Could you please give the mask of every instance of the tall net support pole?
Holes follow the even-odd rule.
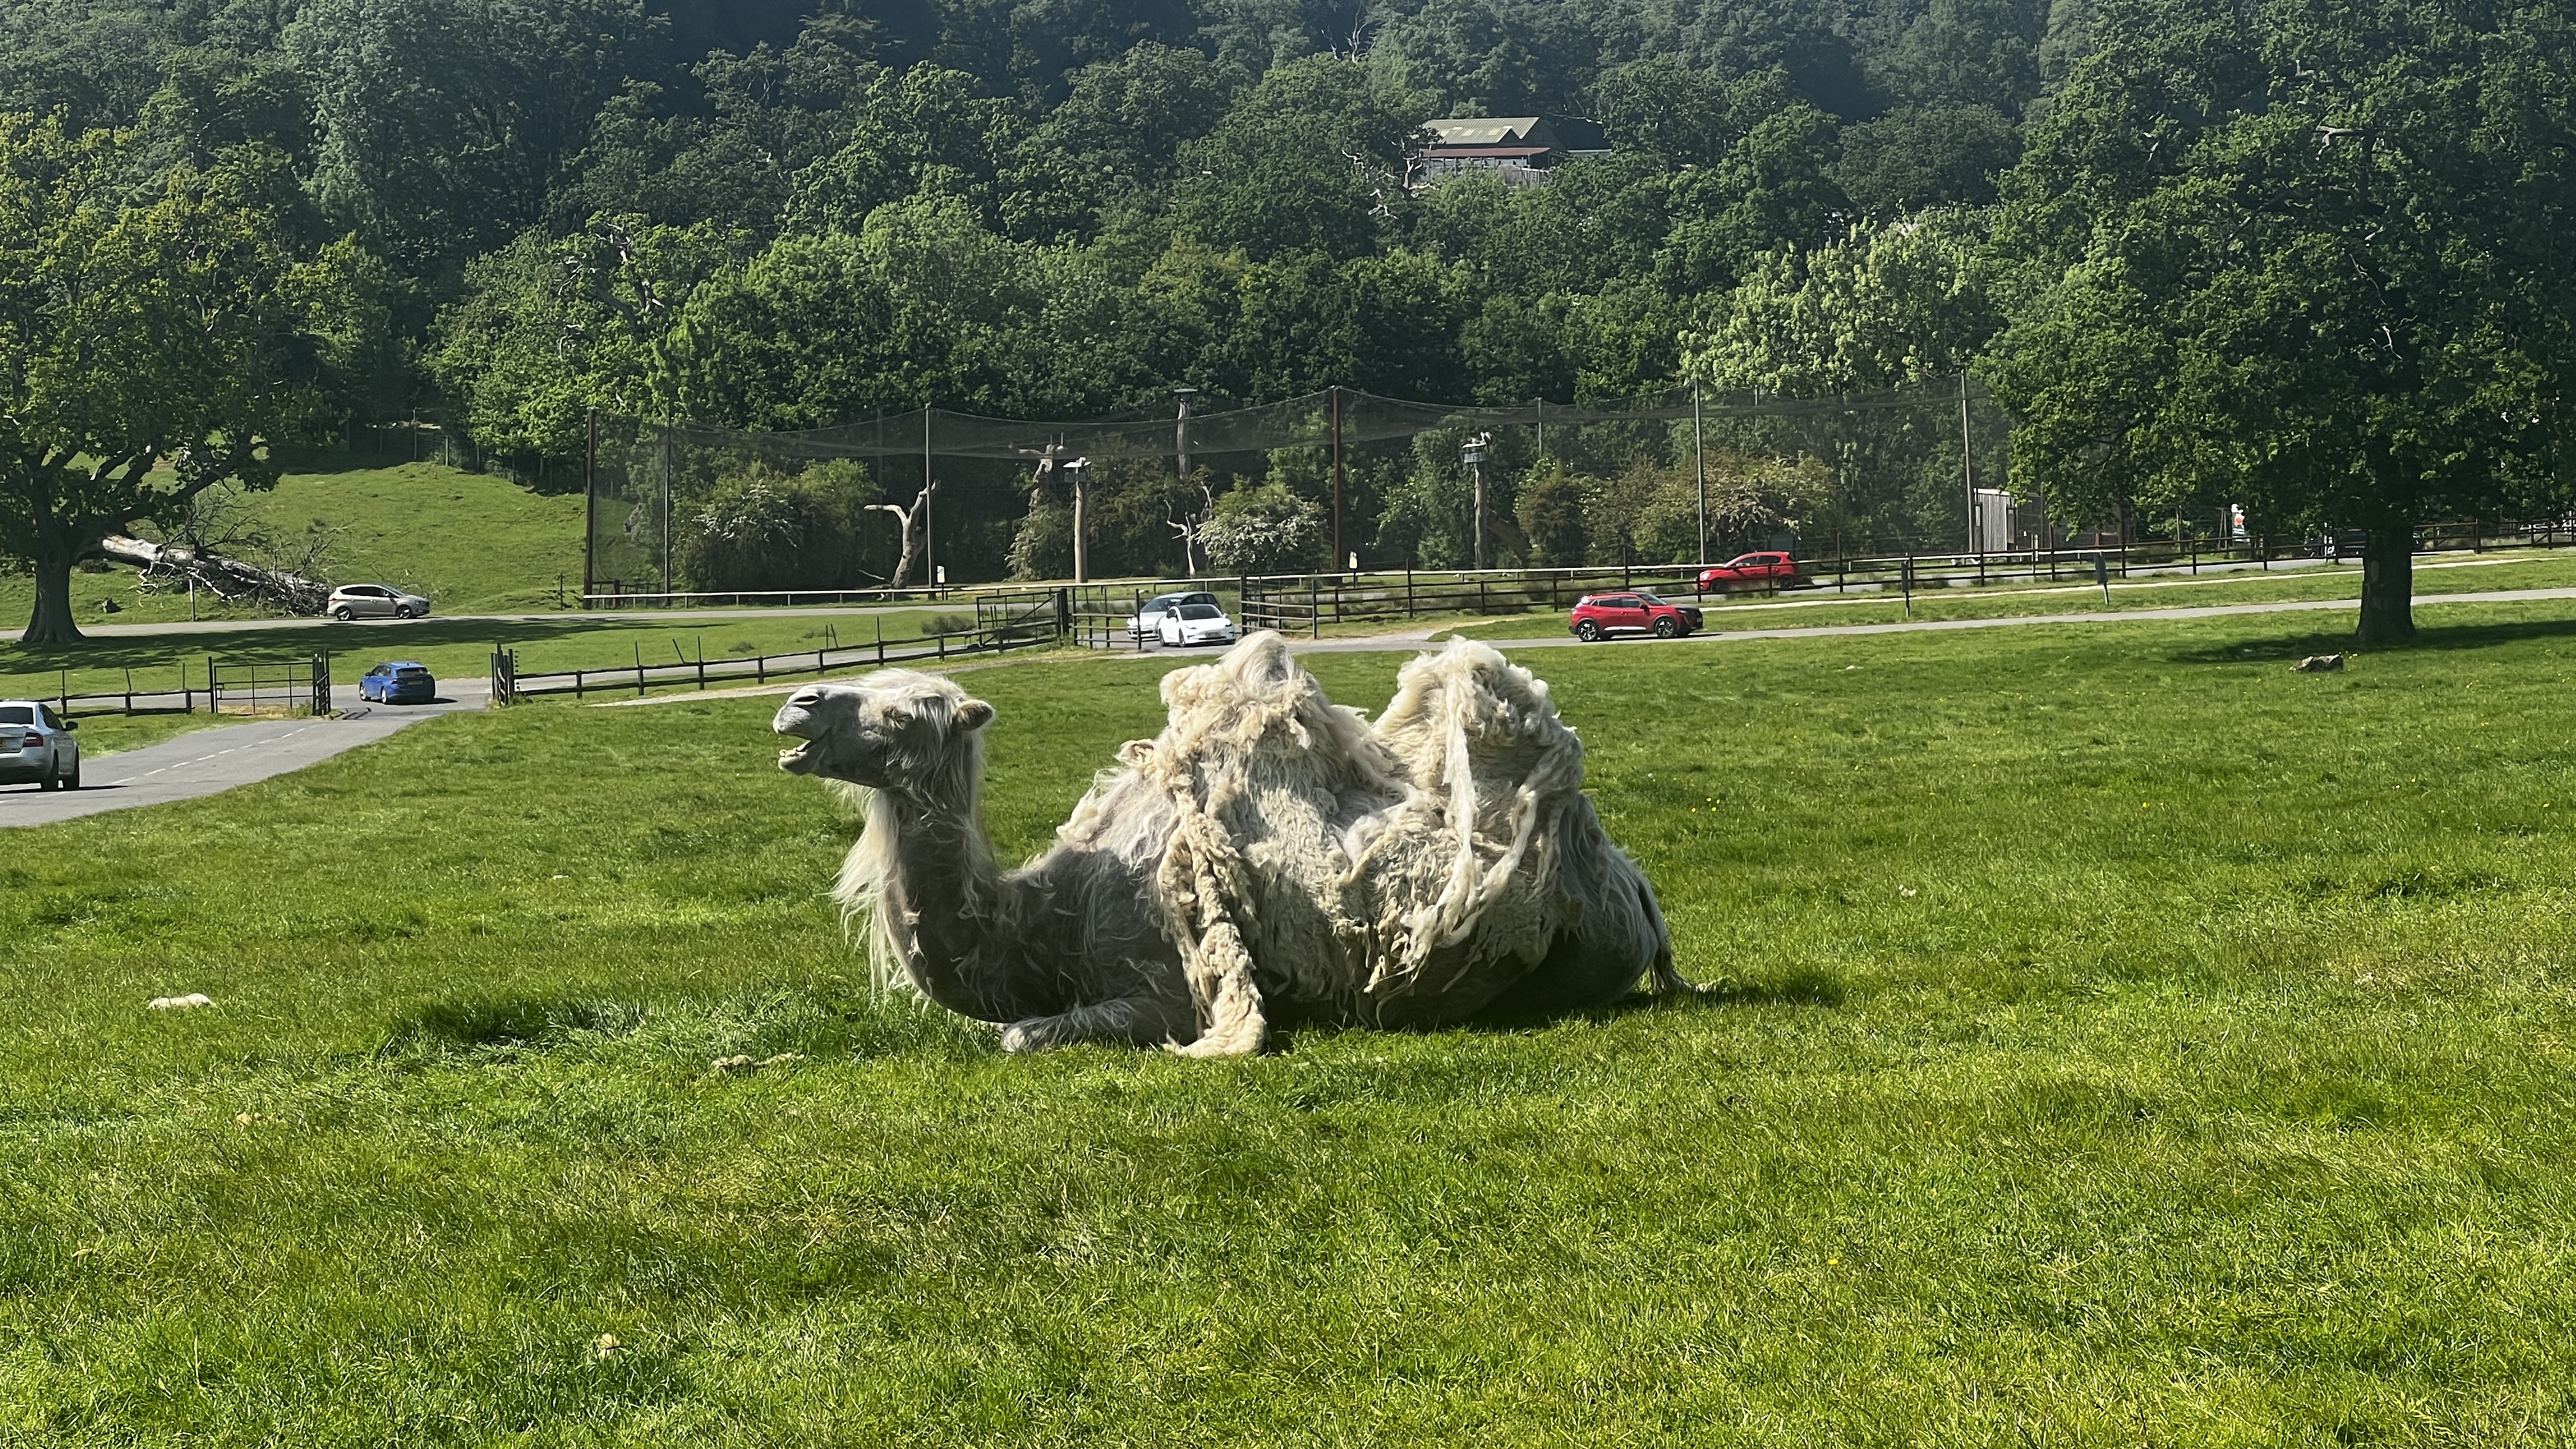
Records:
[[[1692,412],[1694,435],[1694,454],[1697,485],[1697,515],[1698,561],[1703,568],[1708,564],[1707,481],[1704,448],[1704,424],[1701,388],[1695,381],[1692,390]]]
[[[584,570],[581,606],[586,610],[590,607],[590,597],[595,590],[595,565],[597,506],[596,500],[599,429],[598,408],[592,407],[588,413],[584,482],[585,486]]]
[[[1985,552],[1985,539],[1977,504],[1970,430],[1970,405],[1967,375],[1963,368],[1959,374],[1959,410],[1962,434],[1961,440],[1963,473],[1968,509],[1967,519],[1971,551],[1980,556]]]
[[[666,595],[673,591],[671,526],[672,518],[672,475],[674,464],[671,422],[666,415],[659,452],[660,462],[660,530],[661,536],[660,589]]]
[[[1333,481],[1333,560],[1336,571],[1346,566],[1349,557],[1344,550],[1343,517],[1343,497],[1345,485],[1341,412],[1341,388],[1336,384],[1329,389]]]
[[[932,497],[934,484],[932,454],[932,409],[926,404],[923,410],[922,436],[923,440],[923,489],[919,505],[922,520],[924,568],[923,585],[934,586],[938,576],[935,561],[934,535],[932,529]]]

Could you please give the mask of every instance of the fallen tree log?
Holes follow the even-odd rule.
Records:
[[[331,586],[293,572],[273,569],[184,544],[158,544],[131,536],[111,535],[101,539],[95,550],[100,556],[138,568],[137,588],[145,593],[187,587],[191,582],[226,602],[256,598],[297,616],[320,616],[331,592]]]

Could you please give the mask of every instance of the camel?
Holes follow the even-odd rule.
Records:
[[[833,888],[846,920],[862,931],[881,986],[910,988],[945,1009],[1003,1028],[1001,1046],[1014,1053],[1105,1041],[1218,1057],[1259,1051],[1273,1026],[1309,1021],[1421,1029],[1485,1014],[1545,1013],[1610,1003],[1651,977],[1658,990],[1681,989],[1665,923],[1645,874],[1610,841],[1584,793],[1582,748],[1539,680],[1486,645],[1457,639],[1404,665],[1396,696],[1376,723],[1331,702],[1275,633],[1252,633],[1218,660],[1164,678],[1169,724],[1154,740],[1128,742],[1043,852],[1013,871],[998,870],[979,820],[985,729],[996,712],[949,679],[900,669],[799,689],[775,715],[782,770],[835,782],[861,799],[864,827]]]

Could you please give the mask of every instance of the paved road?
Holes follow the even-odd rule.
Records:
[[[44,793],[33,786],[0,787],[0,828],[45,824],[103,812],[196,798],[296,770],[388,736],[420,720],[440,714],[484,707],[484,693],[456,690],[455,697],[427,706],[354,706],[346,719],[266,720],[194,731],[151,746],[83,761],[84,789]]]
[[[2349,614],[2358,607],[2358,599],[2332,599],[2088,612],[1970,619],[1910,621],[1875,624],[1712,630],[1677,641],[1657,641],[1640,636],[1615,642],[1689,645],[1748,641],[2022,627],[2038,625],[2164,621],[2278,613],[2331,611]],[[2576,587],[2418,595],[2412,602],[2416,611],[2450,605],[2576,599]],[[1419,645],[1429,638],[1427,632],[1385,636],[1291,641],[1294,652],[1380,652]],[[1559,633],[1544,637],[1511,639],[1474,636],[1502,650],[1583,645],[1569,634]]]

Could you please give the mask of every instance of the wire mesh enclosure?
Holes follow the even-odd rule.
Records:
[[[844,601],[897,597],[987,580],[1226,577],[1340,569],[1679,566],[1764,546],[1839,556],[2045,548],[2065,538],[2011,492],[2008,422],[1979,386],[1964,376],[1880,393],[1805,400],[1681,391],[1609,405],[1469,407],[1406,401],[1338,387],[1266,405],[1194,415],[1182,389],[1170,415],[1063,422],[1002,419],[931,409],[802,432],[743,432],[601,415],[593,421],[585,598],[593,602],[674,599]]]

